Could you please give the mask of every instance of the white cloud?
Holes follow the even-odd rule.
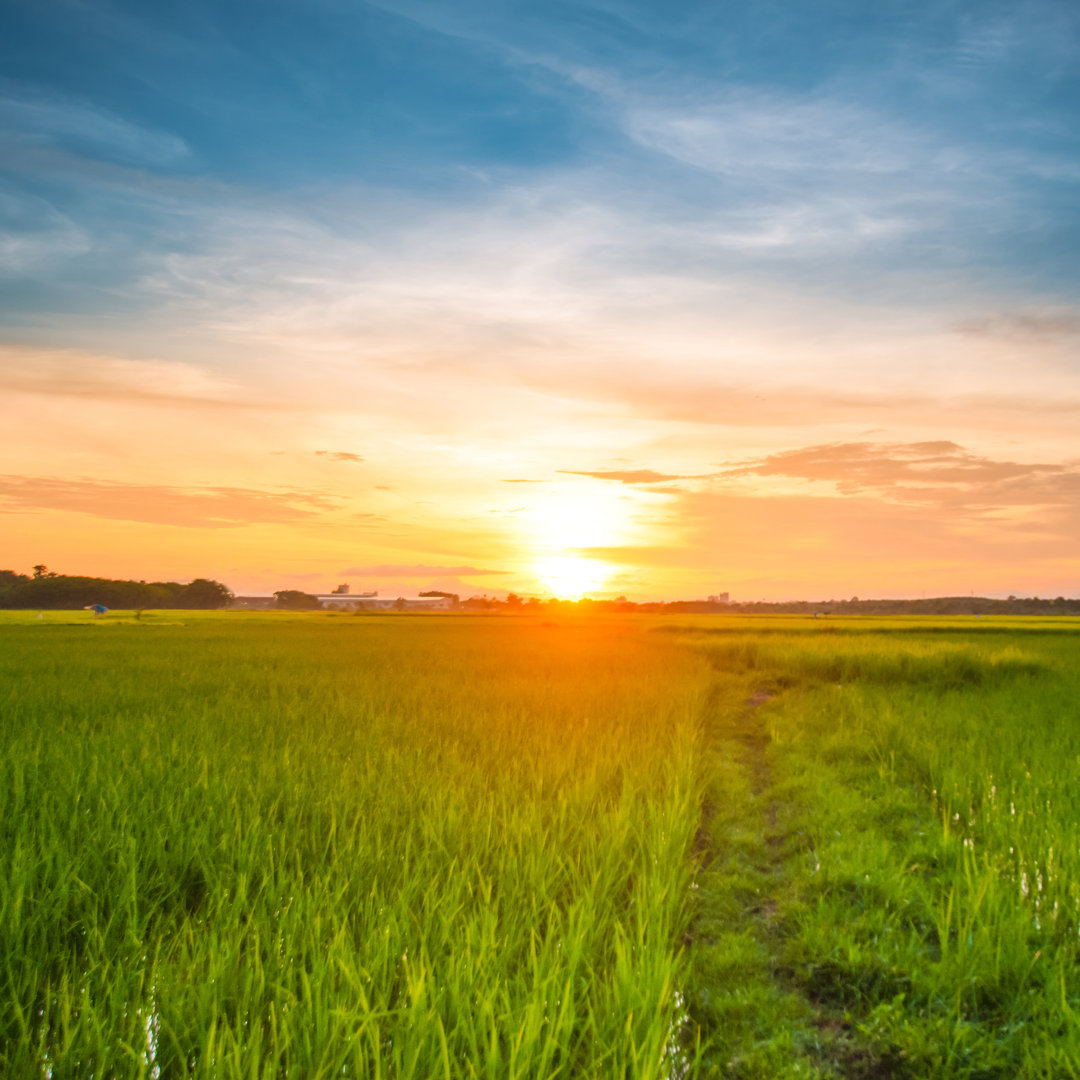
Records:
[[[198,403],[202,404],[240,402],[236,384],[190,363],[156,360],[136,360],[75,350],[61,350],[42,347],[0,345],[0,388],[28,393],[121,400],[140,399]]]
[[[8,153],[20,146],[55,146],[92,156],[104,155],[132,164],[159,166],[170,164],[189,155],[189,149],[184,140],[170,133],[152,129],[125,119],[103,108],[68,98],[23,92],[0,96],[0,144]]]
[[[84,253],[90,249],[90,240],[85,230],[42,198],[0,190],[0,275],[15,277],[33,275],[49,269],[70,258]]]
[[[745,178],[769,179],[770,174],[800,172],[807,181],[818,175],[871,176],[904,172],[933,162],[936,156],[917,134],[866,109],[841,101],[742,91],[713,96],[713,101],[670,103],[635,100],[631,97],[617,104],[626,132],[642,145],[708,171]]]

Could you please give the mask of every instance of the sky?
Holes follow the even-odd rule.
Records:
[[[0,566],[155,580],[215,577],[241,594],[350,585],[356,590],[690,599],[728,590],[735,600],[958,595],[1080,595],[1080,8],[1073,0],[693,3],[676,0],[393,0],[223,0],[162,4],[93,0],[6,0],[0,29]]]

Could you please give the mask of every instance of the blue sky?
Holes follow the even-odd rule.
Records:
[[[400,3],[7,3],[0,37],[0,380],[35,419],[6,449],[12,476],[72,477],[144,490],[151,473],[180,494],[203,489],[315,493],[399,526],[379,547],[367,530],[314,557],[316,575],[340,562],[390,565],[405,536],[417,538],[402,566],[514,559],[513,530],[494,535],[484,514],[507,515],[501,472],[535,472],[542,483],[596,485],[561,489],[563,499],[605,502],[605,481],[565,478],[639,469],[693,480],[652,494],[597,543],[566,537],[562,549],[627,548],[626,570],[606,576],[624,588],[672,588],[632,561],[650,529],[681,552],[682,588],[714,573],[694,516],[731,479],[703,480],[712,468],[825,445],[909,447],[946,439],[987,460],[1078,461],[1080,182],[1080,8],[1071,3]],[[349,454],[376,431],[386,454],[379,475],[324,484],[310,458],[332,433]],[[71,422],[58,404],[138,411],[117,422],[168,432],[157,457]],[[439,502],[430,462],[453,458],[466,515]],[[212,415],[243,404],[217,457],[180,450],[222,438]],[[815,583],[760,570],[746,575],[752,589],[812,589]],[[410,519],[404,505],[435,505],[440,529]],[[770,491],[762,478],[752,498],[795,498],[796,490]],[[986,591],[1022,585],[987,570]],[[1069,588],[1071,568],[1057,568],[1054,588]],[[296,412],[287,440],[274,417]],[[790,477],[818,494],[823,478]],[[286,541],[266,540],[268,565]]]
[[[714,214],[788,206],[794,189],[806,197],[892,201],[892,211],[920,200],[937,228],[899,252],[906,266],[967,268],[980,277],[1072,293],[1076,283],[1079,66],[1075,62],[1080,15],[1073,4],[731,4],[219,3],[187,4],[22,3],[9,3],[2,41],[6,216],[15,235],[34,235],[59,214],[73,227],[131,243],[111,264],[118,277],[144,251],[178,242],[167,196],[187,206],[217,194],[199,187],[223,185],[238,197],[363,184],[412,194],[428,204],[465,202],[568,169],[619,179],[642,213]],[[165,180],[190,187],[159,190]],[[89,276],[101,270],[84,258]]]

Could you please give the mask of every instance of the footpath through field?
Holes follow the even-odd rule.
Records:
[[[695,848],[700,859],[693,920],[687,936],[689,1013],[703,1040],[700,1076],[751,1078],[1022,1078],[1080,1076],[1080,722],[1080,628],[1070,621],[988,624],[860,619],[827,631],[809,623],[709,626],[703,621],[677,631],[689,647],[705,651],[715,671],[705,715],[707,789]]]

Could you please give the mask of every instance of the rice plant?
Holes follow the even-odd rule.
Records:
[[[475,1077],[774,1078],[791,1077],[1031,1078],[1080,1075],[1080,625],[1071,619],[677,618],[503,618],[153,613],[138,618],[57,612],[0,614],[0,1071],[12,1077]]]
[[[673,1033],[699,793],[694,768],[706,667],[694,655],[606,625],[512,625],[489,620],[222,616],[98,626],[7,622],[0,630],[0,823],[0,1060],[3,1076],[102,1077],[475,1077],[666,1076],[687,1053]]]

